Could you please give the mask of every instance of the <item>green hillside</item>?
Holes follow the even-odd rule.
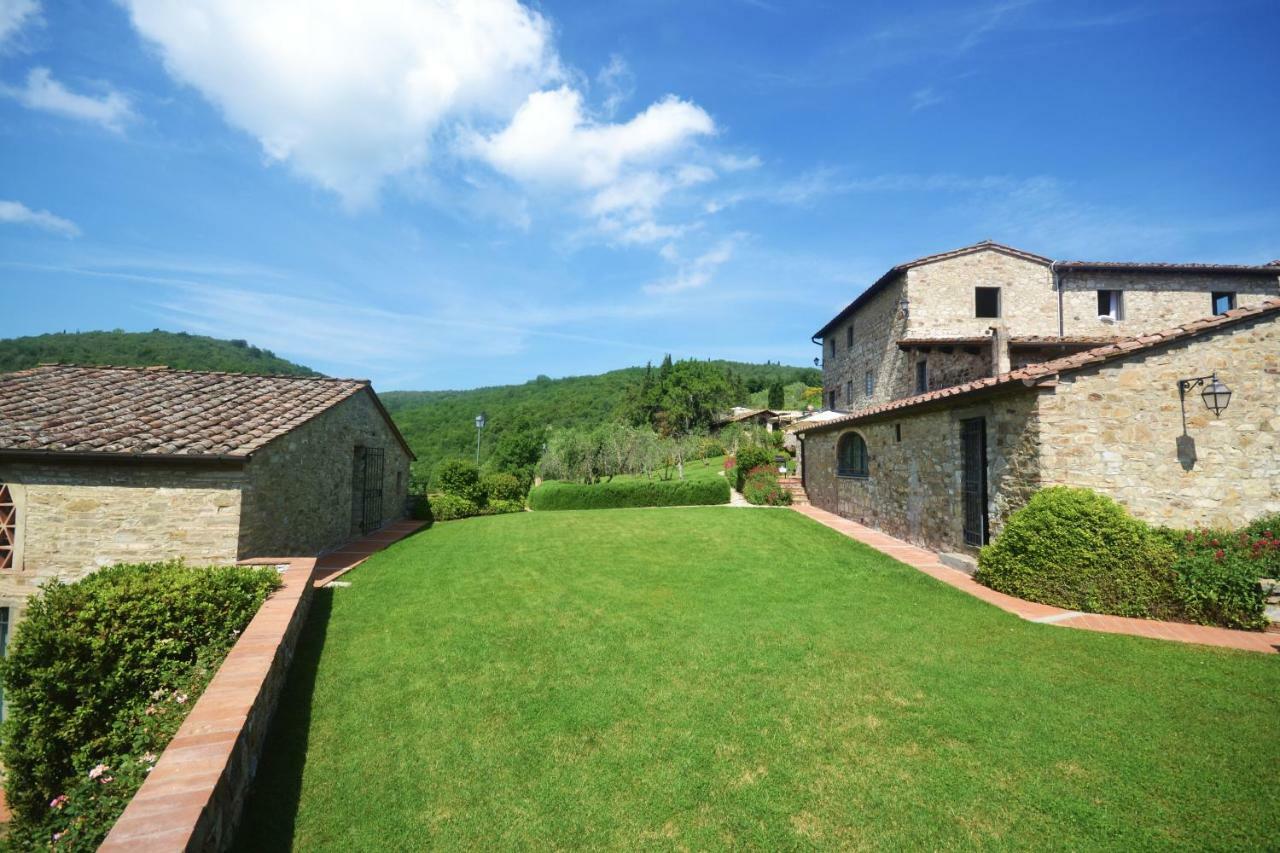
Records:
[[[19,370],[50,362],[91,365],[136,366],[164,365],[176,369],[316,376],[317,372],[279,357],[270,351],[253,346],[242,340],[225,340],[202,336],[161,331],[134,333],[117,330],[50,334],[0,340],[0,372]]]
[[[462,391],[384,392],[380,396],[420,460],[414,469],[426,473],[438,460],[454,456],[470,457],[475,453],[476,431],[473,418],[483,411],[489,420],[482,439],[481,458],[486,459],[505,431],[540,426],[585,426],[625,418],[629,396],[641,382],[647,368],[635,367],[594,375],[552,379],[542,376],[520,385],[495,386]],[[796,396],[797,383],[821,384],[821,373],[815,368],[719,361],[709,363],[733,372],[746,389],[746,397],[738,402],[744,405],[777,380],[790,387],[791,396]]]

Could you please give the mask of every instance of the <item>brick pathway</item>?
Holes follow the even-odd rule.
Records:
[[[426,525],[426,521],[416,520],[405,520],[392,523],[372,534],[361,539],[348,543],[338,550],[317,558],[314,585],[318,587],[323,587],[360,564],[373,554],[419,530]]]
[[[1280,634],[1245,631],[1197,625],[1076,612],[1024,600],[992,590],[974,581],[969,575],[941,564],[933,552],[914,546],[870,528],[810,505],[795,505],[794,510],[828,527],[897,559],[953,587],[1029,621],[1088,630],[1224,647],[1266,653],[1280,653]]]

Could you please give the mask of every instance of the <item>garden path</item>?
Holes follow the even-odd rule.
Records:
[[[936,554],[819,508],[807,505],[793,505],[793,509],[825,526],[876,549],[953,587],[1029,621],[1080,629],[1231,648],[1266,653],[1280,653],[1280,634],[1078,612],[1023,600],[985,587],[963,572],[942,565]]]

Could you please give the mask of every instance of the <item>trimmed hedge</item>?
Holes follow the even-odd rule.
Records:
[[[1255,629],[1265,627],[1263,594],[1258,582],[1279,547],[1271,537],[1252,537],[1247,529],[1238,533],[1155,529],[1132,517],[1114,500],[1083,488],[1053,487],[1036,492],[1026,506],[1012,514],[999,538],[980,552],[975,580],[991,588],[1032,601],[1080,611]]]
[[[225,656],[269,593],[280,585],[279,574],[271,567],[190,568],[179,562],[112,566],[71,584],[50,580],[32,600],[1,666],[9,715],[2,728],[6,796],[14,814],[8,840],[16,849],[43,849],[56,841],[56,849],[94,850],[132,797]]]
[[[531,491],[528,500],[530,508],[538,511],[549,510],[597,509],[666,506],[715,505],[728,503],[730,498],[729,484],[725,478],[716,477],[696,480],[638,480],[607,482],[588,485],[555,481],[546,482]]]

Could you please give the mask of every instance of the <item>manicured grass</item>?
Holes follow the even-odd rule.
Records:
[[[685,478],[691,480],[717,477],[721,477],[724,469],[724,457],[720,456],[707,459],[693,460],[685,464],[684,469]],[[613,481],[623,481],[651,479],[641,475],[617,475]],[[673,467],[670,472],[671,479],[679,478]],[[652,479],[661,479],[661,473],[655,473]]]
[[[1280,835],[1280,739],[1280,658],[1023,623],[791,512],[708,507],[520,514],[445,523],[390,548],[347,576],[353,587],[320,592],[294,667],[241,832],[241,849],[361,849],[940,847],[1263,848]]]

